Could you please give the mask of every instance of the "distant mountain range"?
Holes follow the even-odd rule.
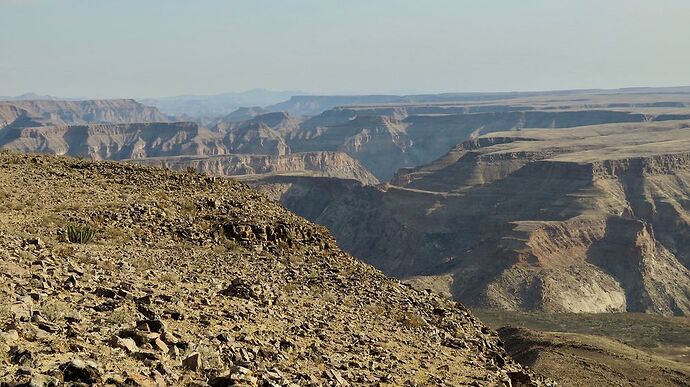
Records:
[[[319,95],[301,91],[274,91],[258,88],[242,92],[230,92],[212,95],[185,95],[155,98],[135,98],[143,104],[156,107],[164,114],[176,117],[180,120],[193,120],[207,125],[222,117],[234,114],[235,119],[247,119],[253,110],[264,112],[287,112],[294,116],[309,117],[318,115],[330,109],[345,106],[370,105],[401,105],[427,103],[439,104],[468,101],[491,101],[546,96],[602,95],[617,94],[690,94],[690,85],[679,87],[641,87],[617,89],[601,89],[515,92],[478,92],[400,95],[389,94],[333,95]],[[18,96],[0,96],[0,101],[47,100],[80,101],[91,98],[66,98],[29,92]]]
[[[193,118],[215,116],[223,116],[231,113],[241,107],[259,106],[263,107],[285,101],[296,95],[303,95],[307,93],[299,91],[272,91],[264,89],[253,89],[245,92],[232,92],[213,95],[187,95],[158,98],[149,98],[137,99],[142,103],[156,107],[161,111],[166,114],[184,117],[185,116]]]

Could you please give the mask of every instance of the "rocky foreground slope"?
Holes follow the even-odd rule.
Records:
[[[512,310],[538,310],[554,312],[598,312],[629,311],[682,315],[690,315],[690,201],[690,123],[683,121],[660,123],[598,125],[564,130],[527,130],[495,133],[458,145],[445,156],[428,165],[400,171],[388,186],[366,187],[335,180],[282,177],[254,183],[293,210],[329,228],[344,248],[386,272],[475,306]]]
[[[178,173],[132,165],[0,152],[0,384],[5,385],[207,385],[526,385],[548,384],[508,358],[495,332],[482,325],[462,305],[404,285],[341,251],[323,227],[310,224],[240,183],[192,173]],[[73,225],[88,225],[97,231],[92,241],[83,244],[67,242],[75,239]]]

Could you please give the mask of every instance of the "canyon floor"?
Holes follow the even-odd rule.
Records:
[[[512,356],[522,363],[557,380],[560,385],[567,386],[590,385],[628,385],[685,386],[690,385],[690,319],[686,317],[672,317],[635,313],[579,314],[555,314],[545,313],[472,310],[476,315],[489,325],[496,328]]]

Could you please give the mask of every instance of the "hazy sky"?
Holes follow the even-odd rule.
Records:
[[[495,91],[690,85],[690,0],[263,0],[0,0],[0,95],[14,95],[30,91],[54,95],[92,97],[159,96],[191,93],[204,94],[260,88],[336,93],[423,91]]]

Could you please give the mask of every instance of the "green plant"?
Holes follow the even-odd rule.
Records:
[[[98,231],[95,228],[87,224],[77,223],[72,223],[67,225],[66,229],[67,233],[67,238],[69,242],[74,243],[85,244],[90,242]]]

